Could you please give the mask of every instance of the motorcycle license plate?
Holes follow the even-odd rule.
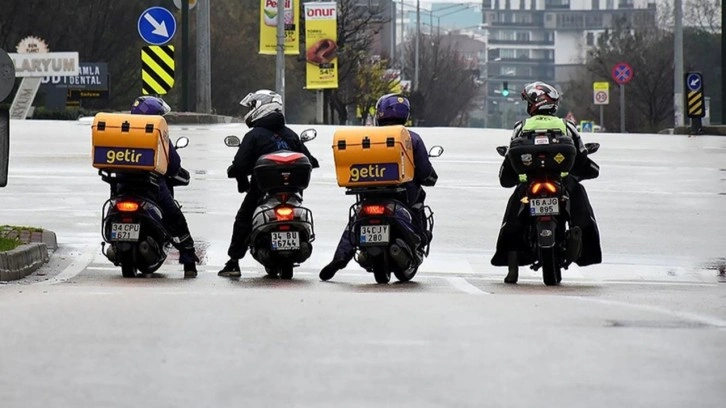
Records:
[[[112,223],[111,234],[111,241],[130,241],[134,242],[139,240],[140,228],[140,224],[136,223]]]
[[[558,215],[560,211],[559,208],[559,201],[557,197],[550,197],[546,198],[529,198],[530,208],[530,215],[533,216],[554,215]]]
[[[547,136],[537,136],[534,141],[535,143],[533,144],[538,145],[550,144],[549,137]]]
[[[284,232],[280,231],[278,232],[271,232],[271,249],[275,251],[296,250],[300,249],[299,231],[286,231]]]
[[[387,244],[389,241],[389,231],[390,229],[388,225],[365,225],[361,226],[359,243],[362,245],[366,245]]]

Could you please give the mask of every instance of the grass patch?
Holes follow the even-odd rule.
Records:
[[[14,249],[20,245],[22,245],[20,241],[21,240],[2,237],[0,237],[0,252],[8,251]]]
[[[6,236],[8,232],[13,231],[18,231],[27,230],[33,232],[42,232],[43,230],[42,228],[26,226],[17,226],[5,225],[1,225],[0,228],[0,236]]]

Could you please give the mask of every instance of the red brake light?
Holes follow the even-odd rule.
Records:
[[[130,201],[120,201],[116,203],[116,207],[119,211],[124,212],[133,212],[137,211],[139,206],[138,203]]]
[[[294,212],[293,208],[289,207],[281,206],[274,209],[277,220],[278,221],[290,221],[294,219]]]
[[[557,192],[557,188],[555,184],[551,182],[536,182],[532,185],[531,192],[534,194],[536,194],[543,188],[547,189],[550,193],[555,193]]]
[[[386,213],[386,207],[382,205],[364,205],[362,208],[362,212],[366,214],[367,215],[382,215]]]

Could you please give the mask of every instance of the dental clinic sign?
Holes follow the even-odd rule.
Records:
[[[16,77],[23,77],[10,109],[10,119],[26,119],[41,83],[42,78],[58,76],[77,76],[79,72],[79,54],[75,52],[49,52],[48,46],[42,39],[30,36],[22,39],[16,48],[18,52],[9,55],[15,67]]]
[[[58,88],[93,90],[108,90],[108,72],[107,63],[80,63],[78,75],[64,76],[55,75],[42,78],[42,84],[50,84]]]

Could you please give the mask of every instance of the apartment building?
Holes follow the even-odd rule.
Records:
[[[536,80],[541,80],[559,84],[567,81],[575,70],[584,64],[588,50],[596,44],[598,36],[621,21],[631,26],[640,27],[654,26],[656,21],[656,0],[482,0],[483,22],[481,27],[487,39],[487,58],[485,71],[487,80],[487,118],[500,117],[512,107],[506,103],[515,97],[526,83]],[[510,91],[509,97],[504,97],[502,93],[505,82]]]

